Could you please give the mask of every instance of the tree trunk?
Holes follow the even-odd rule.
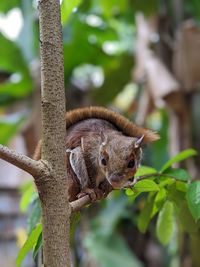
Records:
[[[39,0],[39,7],[40,35],[41,59],[41,74],[42,96],[42,160],[47,161],[52,170],[50,176],[42,177],[36,181],[42,208],[43,240],[44,267],[70,267],[69,231],[70,211],[68,199],[65,144],[66,140],[65,113],[64,73],[63,62],[62,34],[61,31],[60,8],[59,0]]]

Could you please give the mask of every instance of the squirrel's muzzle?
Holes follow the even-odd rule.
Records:
[[[134,174],[133,174],[129,176],[128,176],[124,174],[119,173],[115,173],[111,175],[108,179],[109,183],[111,184],[114,189],[120,189],[124,187],[127,182],[127,181],[132,182],[134,178]]]
[[[122,188],[124,183],[126,182],[126,178],[125,175],[119,173],[116,173],[112,174],[109,178],[109,183],[111,184],[114,189],[118,189]]]

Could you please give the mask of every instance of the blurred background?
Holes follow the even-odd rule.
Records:
[[[143,164],[159,169],[169,158],[184,149],[193,148],[200,151],[200,86],[200,2],[196,0],[65,0],[61,2],[65,73],[66,103],[67,110],[78,107],[92,105],[102,105],[116,110],[142,126],[152,128],[160,133],[161,139],[144,150]],[[79,221],[78,215],[73,220],[72,254],[74,266],[86,267],[196,267],[200,267],[199,248],[200,244],[199,229],[189,214],[187,206],[183,208],[178,221],[177,216],[170,217],[173,228],[166,243],[162,241],[156,229],[158,215],[156,213],[149,224],[141,226],[141,221],[145,216],[149,196],[146,192],[136,198],[131,192],[118,191],[109,195],[107,199],[84,210]],[[0,0],[0,143],[26,154],[32,156],[37,143],[40,138],[41,123],[40,114],[40,91],[39,26],[36,0]],[[31,177],[18,169],[0,160],[0,267],[14,267],[16,257],[27,236],[40,219],[40,207]],[[199,166],[200,160],[198,156],[185,161],[182,165],[189,172],[192,180],[198,180]],[[33,258],[31,253],[22,264],[27,267],[40,266],[40,257]],[[185,223],[180,224],[179,220]]]

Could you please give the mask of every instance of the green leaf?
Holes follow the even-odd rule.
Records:
[[[137,171],[135,175],[136,177],[141,176],[147,175],[149,174],[153,174],[157,173],[157,170],[153,168],[146,166],[140,166]]]
[[[174,178],[179,180],[188,181],[190,178],[191,180],[191,177],[187,171],[183,169],[182,169],[178,168],[180,169],[168,169],[163,173],[166,175],[172,176]]]
[[[185,232],[190,234],[191,235],[198,235],[199,233],[199,223],[195,223],[195,221],[192,215],[191,214],[190,210],[189,210],[187,202],[184,200],[182,200],[181,207],[180,205],[178,209],[176,209],[177,213],[177,219],[179,222],[182,228]]]
[[[159,183],[159,187],[162,188],[166,186],[168,186],[176,182],[175,181],[175,180],[171,178],[165,177],[164,175],[164,178],[161,174],[160,179],[161,181]]]
[[[197,154],[196,150],[192,149],[187,149],[179,153],[164,164],[165,165],[161,168],[161,172],[163,172],[173,165],[173,164],[184,160],[192,156],[198,155]]]
[[[128,196],[132,196],[136,193],[131,189],[129,188],[125,190],[126,195]]]
[[[166,199],[167,195],[167,191],[163,188],[161,188],[159,192],[156,195],[153,208],[151,215],[151,218],[153,218],[153,217],[162,207]]]
[[[1,47],[0,53],[0,57],[1,59],[0,64],[0,68],[10,73],[16,72],[20,70],[28,71],[28,66],[27,68],[26,63],[19,48],[16,44],[16,43],[6,38],[4,35],[0,34],[0,49]]]
[[[172,202],[168,201],[167,201],[159,213],[156,226],[156,233],[159,240],[163,245],[167,245],[172,237],[173,231],[174,215],[173,217],[174,210]]]
[[[139,192],[136,190],[128,188],[128,189],[125,190],[126,195],[129,197],[129,201],[131,201],[131,203],[135,201],[136,197],[137,197],[142,193],[140,192]]]
[[[28,225],[27,230],[28,228],[28,233],[32,232],[32,231],[40,221],[41,217],[41,210],[40,201],[38,195],[39,194],[34,194],[32,199],[31,200],[31,209],[28,216],[28,223],[27,223]]]
[[[0,69],[11,74],[10,78],[5,82],[0,84],[0,98],[5,95],[16,98],[26,96],[31,93],[32,89],[32,80],[29,71],[28,66],[25,61],[20,49],[19,48],[15,43],[7,39],[1,34],[0,35]]]
[[[23,260],[30,250],[35,246],[42,231],[42,225],[40,224],[38,224],[32,231],[28,237],[28,238],[23,246],[20,251],[17,257],[16,262],[17,267],[20,267]]]
[[[20,209],[22,212],[26,212],[31,200],[33,193],[35,192],[33,183],[31,181],[28,185],[27,183],[27,186],[22,195],[20,202]]]
[[[154,202],[154,198],[151,198],[149,201],[147,198],[147,200],[144,207],[140,213],[138,219],[138,229],[143,233],[145,233],[147,229],[148,225],[150,221],[153,208]]]
[[[159,206],[160,206],[160,203],[164,201],[162,200],[165,200],[167,193],[167,192],[163,187],[156,195],[155,199],[155,203]]]
[[[190,211],[192,215],[196,222],[200,217],[200,181],[196,181],[192,183],[189,186],[187,193],[187,200]]]
[[[112,14],[120,13],[126,11],[127,6],[128,2],[125,0],[117,0],[119,1],[113,0],[108,0],[110,1],[104,0],[100,0],[101,9],[102,9],[104,15],[108,17],[114,15]]]
[[[62,1],[61,10],[61,14],[62,24],[65,24],[68,20],[73,11],[74,10],[81,4],[82,0],[73,0],[67,1],[69,0],[64,0]]]
[[[176,189],[179,191],[186,193],[188,189],[188,184],[184,182],[178,181],[176,181]]]
[[[18,129],[17,125],[13,124],[0,123],[0,143],[5,145],[6,144],[7,144],[10,139],[15,135]]]
[[[41,248],[43,243],[42,240],[42,232],[41,232],[38,238],[36,245],[34,246],[33,253],[33,258],[35,259],[38,253]]]
[[[23,116],[15,116],[18,117],[14,119],[13,120],[12,115],[5,118],[4,119],[4,115],[1,119],[0,117],[0,143],[6,145],[9,141],[19,130],[21,125],[24,120]],[[0,103],[1,101],[1,95],[0,97]]]
[[[24,58],[25,58],[27,66],[29,66],[30,62],[34,62],[35,59],[38,58],[39,48],[39,38],[38,40],[39,33],[38,24],[36,21],[34,12],[33,3],[32,1],[22,0],[20,0],[20,4],[22,8],[23,18],[23,24],[19,35],[17,39],[17,43],[19,46]],[[37,66],[35,65],[33,64],[33,66]]]
[[[139,192],[143,192],[158,191],[160,190],[159,187],[154,181],[145,179],[145,180],[138,181],[135,185],[134,188],[136,190]]]
[[[20,0],[11,0],[7,1],[0,1],[0,10],[1,12],[5,12],[5,13],[14,8],[19,6],[20,4]]]

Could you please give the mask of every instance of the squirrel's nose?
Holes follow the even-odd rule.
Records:
[[[115,173],[111,175],[113,176],[110,177],[111,182],[117,183],[121,181],[123,179],[123,175],[122,175],[119,173]]]

